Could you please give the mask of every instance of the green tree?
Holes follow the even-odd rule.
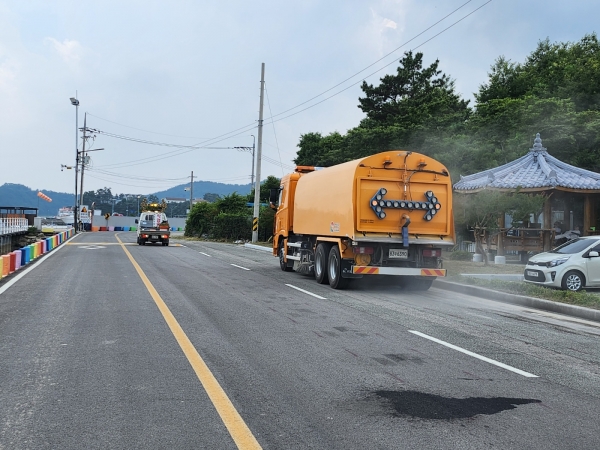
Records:
[[[219,194],[211,193],[205,193],[203,197],[203,199],[207,201],[208,202],[215,202],[221,198]]]
[[[459,121],[465,121],[469,116],[468,101],[463,100],[454,91],[454,81],[438,70],[439,59],[428,67],[423,68],[423,54],[419,52],[414,55],[409,50],[401,60],[396,75],[387,75],[381,78],[381,82],[377,87],[363,82],[361,88],[365,94],[365,98],[359,98],[359,108],[367,115],[367,119],[363,122],[364,126],[383,125],[400,125],[406,129],[448,127]]]
[[[260,195],[260,203],[268,203],[269,201],[270,190],[279,188],[281,184],[281,180],[274,176],[270,175],[265,180],[261,182]],[[251,191],[247,197],[247,202],[254,203],[255,190],[253,187]]]
[[[193,205],[192,209],[186,220],[185,231],[185,236],[193,236],[197,237],[205,235],[209,235],[212,231],[215,218],[219,213],[216,203],[205,202],[201,202]]]
[[[214,203],[219,213],[232,214],[249,214],[249,208],[247,205],[247,198],[236,193],[238,192],[234,192],[221,198]]]

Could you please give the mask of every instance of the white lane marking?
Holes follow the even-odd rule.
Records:
[[[251,269],[240,266],[235,264],[231,264],[232,266],[245,270],[250,271]]]
[[[212,256],[208,254],[203,252],[199,252],[199,253],[204,255],[208,257],[210,257]]]
[[[105,246],[97,245],[93,245],[85,246],[87,245],[83,245],[78,247],[78,248],[83,249],[102,249],[106,248]]]
[[[409,330],[409,332],[445,346],[468,355],[489,363],[505,369],[516,373],[526,377],[540,377],[513,367],[492,359],[483,356],[446,342],[417,331]]]
[[[295,286],[290,284],[286,284],[286,286],[287,286],[302,292],[317,298],[319,299],[326,300],[326,298],[310,292]]]

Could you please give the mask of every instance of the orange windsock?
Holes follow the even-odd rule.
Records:
[[[52,199],[46,195],[41,192],[38,192],[37,196],[49,202],[52,202]]]

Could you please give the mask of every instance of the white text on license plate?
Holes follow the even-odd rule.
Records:
[[[408,257],[408,249],[389,249],[389,258],[394,258],[407,259]]]
[[[527,271],[527,275],[533,277],[538,277],[538,273],[534,271]]]

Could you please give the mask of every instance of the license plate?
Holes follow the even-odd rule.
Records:
[[[152,236],[152,239],[156,240],[157,238],[158,240],[158,236]]]
[[[532,277],[536,277],[536,278],[538,277],[538,273],[534,271],[527,271],[527,275]]]
[[[389,249],[389,258],[406,259],[408,258],[408,249]]]

